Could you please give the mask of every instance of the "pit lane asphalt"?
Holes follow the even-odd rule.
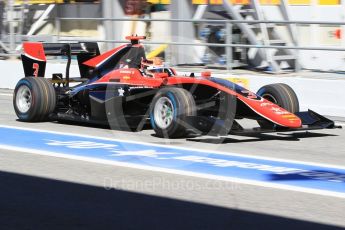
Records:
[[[236,183],[214,181],[207,179],[122,167],[37,155],[21,152],[0,150],[0,183],[2,188],[0,192],[0,219],[1,229],[36,229],[43,228],[48,229],[61,228],[68,229],[103,228],[120,229],[303,229],[334,229],[338,226],[345,227],[345,199],[339,198]],[[11,90],[0,90],[0,124],[5,125],[96,136],[186,147],[207,149],[226,152],[232,152],[249,155],[345,166],[345,129],[290,133],[281,135],[272,134],[248,137],[230,136],[226,138],[206,137],[189,139],[165,140],[154,137],[152,129],[136,133],[117,131],[101,128],[61,124],[53,122],[37,123],[23,123],[17,121],[12,106]],[[110,191],[104,188],[105,182],[113,182]]]

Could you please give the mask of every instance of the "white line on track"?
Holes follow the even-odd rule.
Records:
[[[218,180],[257,186],[263,187],[270,188],[300,192],[333,197],[345,199],[345,193],[334,192],[315,189],[303,188],[295,186],[284,185],[271,183],[267,182],[258,182],[258,181],[242,179],[230,177],[217,176],[209,174],[197,173],[190,172],[179,170],[170,169],[150,166],[136,165],[138,164],[120,162],[107,160],[98,159],[87,157],[75,156],[62,153],[51,152],[34,149],[23,148],[5,145],[0,145],[0,148],[5,150],[22,152],[47,156],[63,158],[75,160],[79,160],[88,162],[95,163],[125,167],[144,170],[159,172],[167,173],[185,176],[189,176],[207,179]]]
[[[202,152],[205,153],[211,153],[223,155],[244,157],[251,159],[267,160],[271,161],[289,163],[297,164],[314,166],[319,167],[324,167],[345,170],[345,166],[319,163],[304,161],[299,161],[279,158],[256,156],[246,154],[242,154],[230,152],[224,152],[212,150],[206,150],[184,147],[178,146],[149,143],[120,139],[111,138],[103,137],[72,133],[64,133],[60,132],[41,129],[28,128],[24,127],[12,126],[4,125],[0,125],[0,127],[13,129],[30,131],[37,132],[43,132],[67,136],[72,136],[79,137],[88,138],[106,141],[114,141],[126,143],[138,144],[148,146],[152,146],[177,149]]]

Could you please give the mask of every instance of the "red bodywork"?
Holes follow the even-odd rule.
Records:
[[[128,45],[123,45],[116,48],[106,52],[100,55],[85,62],[83,64],[88,66],[91,67],[95,68],[97,67],[109,58],[114,55],[116,55],[116,53],[126,47]]]
[[[120,84],[118,83],[152,88],[158,88],[164,86],[169,86],[187,84],[199,84],[206,85],[235,96],[244,103],[256,113],[278,125],[291,128],[299,128],[302,126],[302,122],[300,118],[275,104],[263,98],[258,96],[254,93],[247,90],[241,94],[221,85],[207,79],[208,77],[195,78],[177,75],[165,78],[157,77],[150,77],[144,76],[138,69],[132,68],[127,69],[120,69],[112,71],[92,84],[107,83]],[[176,70],[172,70],[175,74]],[[242,94],[248,95],[246,97]]]
[[[24,55],[25,55],[35,60],[44,62],[46,61],[45,50],[44,52],[43,44],[39,42],[25,42],[23,43],[23,47]]]

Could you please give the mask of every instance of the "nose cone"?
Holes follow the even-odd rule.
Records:
[[[303,125],[301,119],[294,114],[267,100],[263,98],[258,99],[252,99],[239,95],[239,99],[243,101],[246,104],[259,115],[268,120],[280,126],[291,128],[299,128]]]
[[[295,115],[295,114],[291,113],[283,108],[264,99],[263,99],[257,108],[257,112],[261,114],[262,116],[276,124],[284,127],[293,128],[299,128],[302,126],[302,122],[300,118]]]
[[[300,128],[302,126],[302,122],[300,118],[295,115],[291,113],[290,114],[286,114],[281,116],[282,118],[282,119],[281,123],[285,124],[286,127],[295,128]]]

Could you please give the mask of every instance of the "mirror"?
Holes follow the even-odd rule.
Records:
[[[211,72],[209,71],[204,71],[202,72],[201,73],[201,77],[207,78],[211,77]]]

